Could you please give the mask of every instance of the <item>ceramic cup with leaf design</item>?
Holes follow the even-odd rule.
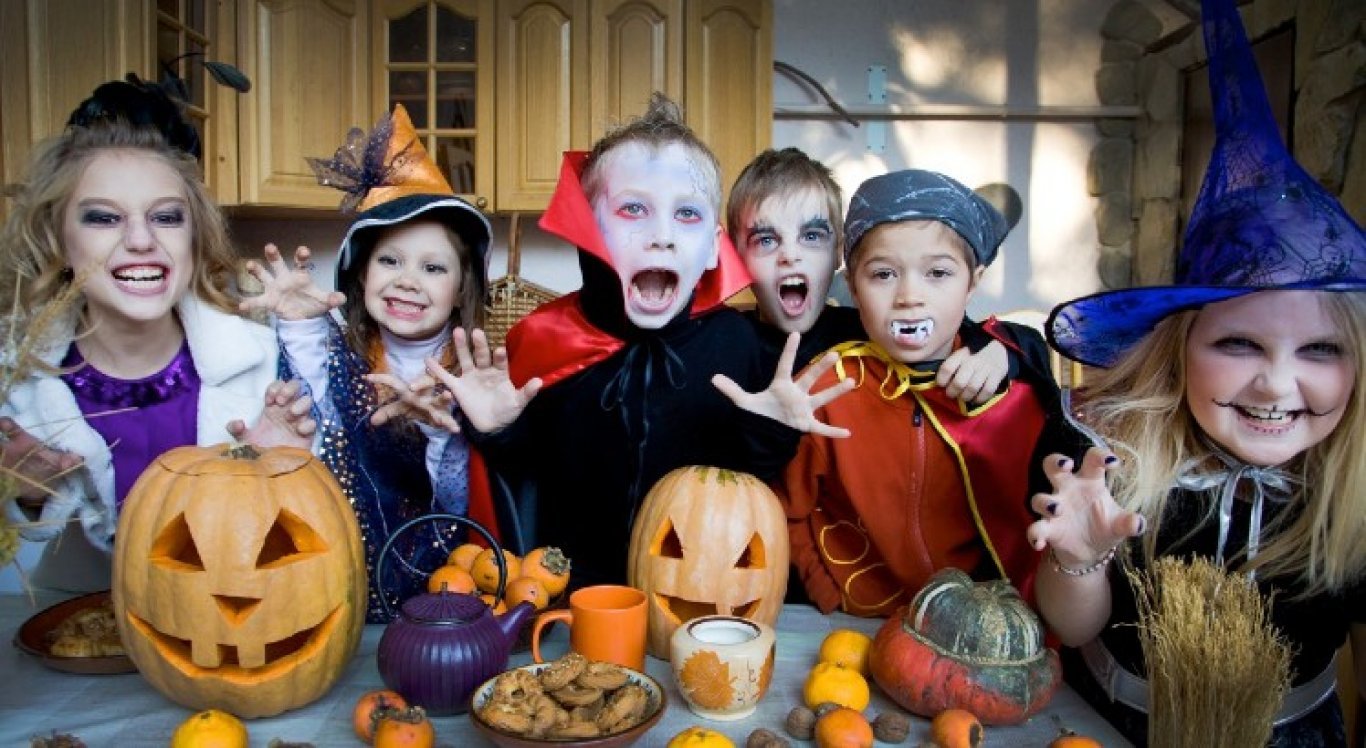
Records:
[[[769,625],[736,616],[715,615],[696,618],[679,626],[671,637],[671,667],[680,691],[692,711],[700,717],[715,720],[738,720],[751,715],[770,687],[775,655],[775,632]]]

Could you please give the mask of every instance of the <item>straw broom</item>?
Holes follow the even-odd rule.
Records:
[[[1290,683],[1290,650],[1269,618],[1266,602],[1246,575],[1227,572],[1200,557],[1188,562],[1177,558],[1158,559],[1147,573],[1128,571],[1137,593],[1140,637],[1147,665],[1150,688],[1149,745],[1164,748],[1244,748],[1267,745],[1273,721]]]

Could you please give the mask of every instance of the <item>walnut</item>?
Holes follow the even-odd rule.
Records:
[[[815,712],[803,706],[797,706],[790,711],[786,720],[785,729],[790,736],[799,740],[812,740],[816,718]]]
[[[49,737],[35,736],[31,737],[30,748],[86,748],[86,744],[79,738],[72,734],[58,733],[54,730]]]
[[[909,734],[910,728],[910,721],[907,716],[898,712],[883,712],[876,717],[872,724],[875,738],[881,742],[897,744],[905,741]]]
[[[790,748],[791,742],[770,730],[759,728],[750,733],[746,741],[745,748]]]

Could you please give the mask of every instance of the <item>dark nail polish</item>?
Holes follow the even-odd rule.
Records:
[[[1059,458],[1057,461],[1057,465],[1059,468],[1063,468],[1067,466],[1069,462],[1069,458]]]
[[[1113,466],[1119,463],[1119,458],[1114,455],[1110,455],[1105,458],[1104,463],[1107,466]]]
[[[1141,536],[1146,532],[1146,518],[1140,515],[1139,520],[1139,525],[1138,529],[1137,534]]]
[[[1046,512],[1051,515],[1055,515],[1057,510],[1058,502],[1054,501],[1050,502],[1046,505]]]

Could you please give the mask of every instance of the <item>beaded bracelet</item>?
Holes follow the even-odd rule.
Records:
[[[1049,560],[1056,571],[1066,575],[1076,577],[1088,575],[1104,567],[1113,560],[1119,547],[1118,543],[1104,553],[1100,558],[1091,564],[1079,569],[1070,568],[1062,564],[1058,559],[1052,547],[1049,548]]]

